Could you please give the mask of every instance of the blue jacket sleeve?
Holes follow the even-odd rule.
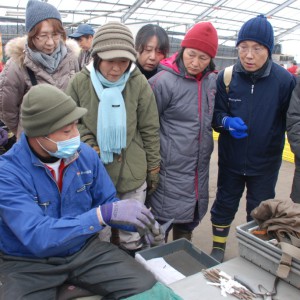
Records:
[[[103,228],[100,224],[97,217],[96,208],[100,205],[105,203],[117,201],[115,189],[111,180],[95,151],[91,149],[84,162],[89,161],[94,180],[91,186],[87,187],[86,195],[90,196],[89,207],[83,207],[80,198],[75,190],[68,189],[68,195],[73,201],[73,214],[63,212],[69,207],[64,207],[64,196],[59,199],[54,199],[54,192],[50,190],[46,191],[49,197],[53,197],[53,201],[61,201],[61,211],[48,212],[40,207],[34,199],[34,195],[38,188],[45,189],[44,183],[50,182],[47,173],[43,170],[34,177],[34,174],[26,173],[17,165],[15,170],[11,170],[11,165],[0,164],[3,167],[0,173],[0,188],[1,192],[0,211],[0,219],[1,241],[5,244],[2,250],[11,249],[20,249],[16,255],[23,255],[27,252],[37,257],[63,256],[71,254],[77,251],[85,244],[86,240]],[[74,172],[75,168],[70,167],[67,172]],[[81,159],[79,156],[79,162],[74,161],[74,165],[80,163]],[[76,175],[74,181],[76,181]]]

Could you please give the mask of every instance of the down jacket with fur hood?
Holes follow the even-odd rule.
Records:
[[[37,83],[47,83],[55,86],[62,90],[66,88],[70,78],[77,72],[79,71],[78,61],[78,57],[80,49],[75,41],[68,40],[66,44],[67,48],[67,54],[61,62],[55,72],[51,74],[44,70],[44,68],[39,64],[33,61],[30,55],[26,50],[25,45],[27,41],[27,36],[26,36],[13,39],[8,42],[5,48],[5,55],[10,58],[7,62],[4,69],[0,74],[0,118],[12,132],[16,135],[18,130],[19,122],[19,113],[23,97],[31,87],[32,85],[28,72],[26,67],[30,68],[36,76]]]

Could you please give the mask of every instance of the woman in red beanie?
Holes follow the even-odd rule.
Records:
[[[153,214],[162,223],[174,217],[173,232],[173,241],[183,237],[191,240],[192,232],[204,216],[207,210],[209,196],[208,189],[210,156],[213,150],[213,143],[211,123],[214,107],[214,101],[216,89],[216,77],[215,66],[212,59],[216,56],[218,45],[218,38],[216,30],[210,22],[200,22],[188,31],[181,44],[181,49],[171,57],[162,61],[160,65],[161,71],[151,78],[149,82],[155,94],[160,118],[161,161],[159,186],[149,199]]]

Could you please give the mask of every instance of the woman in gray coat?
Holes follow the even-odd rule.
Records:
[[[200,22],[188,31],[181,44],[181,49],[171,57],[162,61],[160,65],[162,70],[150,79],[149,82],[155,94],[160,118],[161,161],[159,186],[150,198],[149,203],[156,218],[162,223],[174,218],[173,233],[173,240],[184,237],[191,241],[192,232],[204,216],[207,210],[209,194],[208,193],[209,165],[211,154],[213,150],[213,143],[211,123],[213,113],[216,88],[216,76],[215,67],[212,58],[216,56],[218,45],[218,39],[216,30],[210,22]]]

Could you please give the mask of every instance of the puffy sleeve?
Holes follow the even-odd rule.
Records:
[[[3,70],[0,74],[0,118],[11,131],[16,135],[19,122],[20,107],[22,103],[24,94],[25,94],[27,89],[24,76],[24,72],[21,67],[18,66],[11,58],[6,64]]]

